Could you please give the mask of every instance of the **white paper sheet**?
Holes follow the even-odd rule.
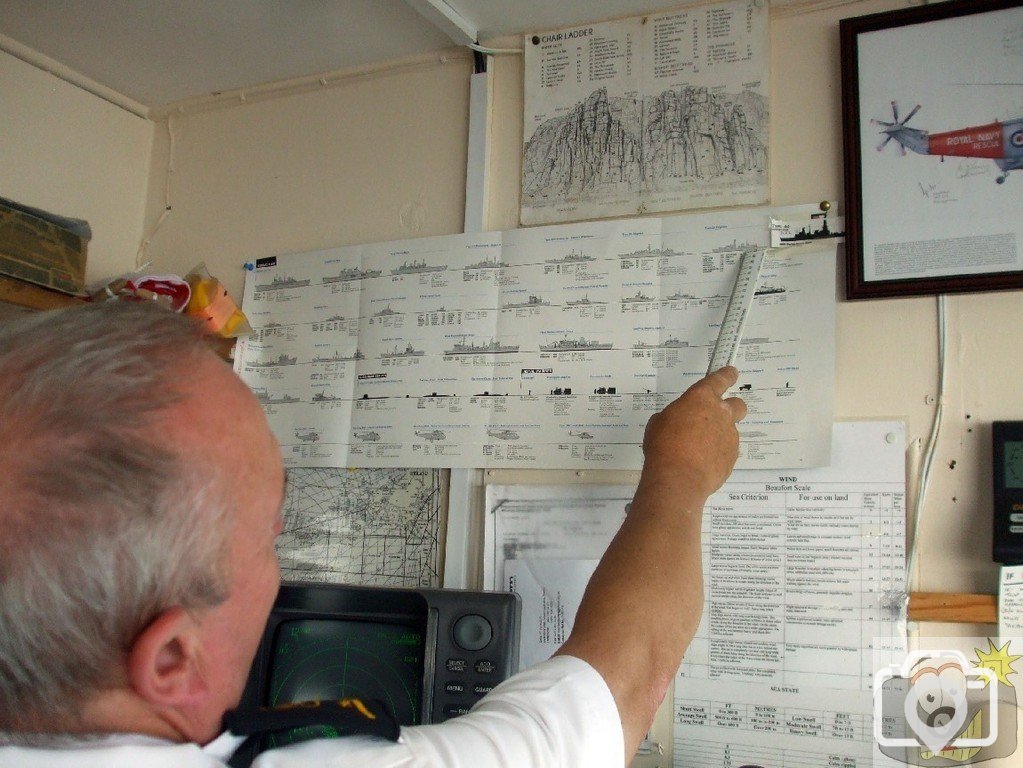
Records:
[[[651,212],[759,203],[768,200],[768,8],[754,0],[732,0],[651,15],[526,35],[523,167],[521,222],[535,224]]]
[[[617,485],[554,486],[488,485],[486,489],[486,514],[484,532],[483,584],[485,589],[500,589],[506,582],[506,566],[509,561],[522,559],[591,560],[600,558],[623,521],[635,491],[635,486]]]
[[[637,469],[642,461],[640,445],[646,420],[704,374],[743,250],[768,245],[770,220],[811,209],[803,206],[460,235],[350,247],[260,260],[246,281],[244,309],[256,332],[239,344],[235,367],[263,403],[287,466],[608,468]],[[815,467],[828,463],[833,397],[836,244],[825,240],[810,252],[784,253],[767,261],[737,361],[749,414],[744,421],[741,467]]]
[[[739,682],[865,690],[873,673],[872,638],[895,637],[904,618],[905,574],[905,432],[902,424],[881,422],[848,422],[835,425],[831,467],[792,472],[739,471],[707,502],[703,532],[706,574],[706,611],[680,671],[683,677],[734,680]]]
[[[680,696],[677,682],[674,703],[674,766],[689,768],[720,768],[724,766],[770,766],[774,768],[820,768],[825,765],[846,768],[894,768],[905,765],[876,752],[872,732],[872,695],[864,691],[835,691],[813,686],[762,686],[731,682],[685,681],[686,691]]]
[[[709,500],[703,526],[705,614],[676,679],[674,699],[675,765],[698,768],[745,763],[795,767],[833,765],[863,768],[873,764],[871,679],[875,668],[876,637],[894,638],[905,647],[904,425],[890,422],[848,422],[835,424],[831,467],[793,472],[736,471],[725,486]],[[626,486],[570,486],[554,488],[496,486],[488,487],[485,573],[492,583],[506,584],[510,562],[520,558],[561,560],[593,558],[606,547],[624,516],[634,488]]]
[[[998,617],[999,635],[1004,637],[1015,636],[1023,636],[1023,564],[1014,566],[1003,566],[1000,570],[1000,584],[998,600]]]
[[[559,559],[514,559],[505,561],[505,589],[519,594],[522,604],[519,669],[526,669],[549,658],[566,640],[573,624],[587,583],[599,560]]]

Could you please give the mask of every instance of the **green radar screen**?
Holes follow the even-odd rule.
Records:
[[[422,632],[406,625],[377,622],[316,619],[286,621],[279,626],[274,642],[269,705],[275,707],[290,703],[317,700],[328,701],[346,698],[376,699],[386,703],[400,725],[414,725],[420,722],[422,693],[424,636]],[[322,738],[342,735],[332,728],[316,726],[296,729],[269,739],[268,747],[278,747],[312,738]]]

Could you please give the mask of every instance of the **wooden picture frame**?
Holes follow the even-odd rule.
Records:
[[[857,299],[1023,288],[1023,0],[954,0],[840,21],[846,209],[846,297]]]

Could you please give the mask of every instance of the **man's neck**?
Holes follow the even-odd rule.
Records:
[[[69,728],[62,725],[62,731],[71,735],[136,734],[172,742],[187,742],[197,740],[190,736],[194,731],[186,718],[176,710],[157,710],[133,692],[125,689],[112,689],[99,694],[83,706],[80,720]]]

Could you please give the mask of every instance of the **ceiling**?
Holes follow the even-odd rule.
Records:
[[[0,49],[74,80],[76,74],[127,100],[139,113],[191,98],[410,57],[476,41],[634,15],[679,5],[683,0],[411,0],[90,0],[72,3],[62,0],[0,0]]]

